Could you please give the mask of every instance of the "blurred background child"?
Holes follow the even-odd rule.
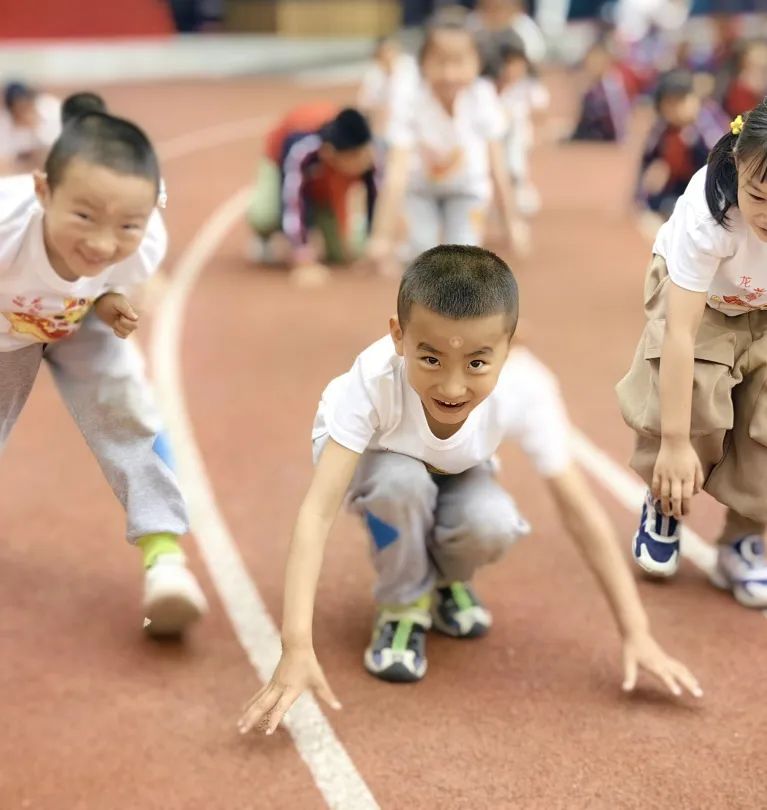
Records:
[[[640,165],[637,193],[638,203],[652,216],[656,217],[658,226],[670,216],[677,199],[681,196],[695,172],[705,165],[710,151],[724,131],[722,124],[704,110],[700,97],[696,94],[692,73],[678,69],[667,72],[659,79],[655,94],[656,120],[646,142]]]
[[[339,111],[337,105],[321,102],[299,106],[286,115],[267,136],[247,217],[254,233],[251,256],[254,261],[291,267],[295,280],[310,283],[320,282],[327,274],[325,263],[345,263],[357,258],[362,252],[372,217],[376,196],[372,134],[365,117],[353,107]],[[353,190],[361,184],[366,192],[366,213],[356,216],[352,206]]]
[[[494,74],[497,88],[508,126],[505,143],[507,166],[514,189],[517,209],[521,215],[531,216],[540,209],[540,196],[530,177],[529,154],[534,142],[534,119],[549,107],[550,93],[536,75],[526,55],[524,43],[514,32],[509,32],[500,46]]]
[[[391,101],[393,93],[401,87],[416,84],[419,76],[417,62],[410,54],[404,53],[398,39],[392,36],[380,38],[376,44],[373,63],[363,74],[357,97],[357,107],[367,117],[374,135],[378,138],[384,138],[389,119]]]
[[[512,192],[502,145],[507,125],[496,90],[490,81],[480,78],[480,54],[472,33],[457,21],[441,16],[428,27],[420,53],[421,80],[415,90],[408,88],[396,95],[387,138],[389,149],[383,189],[377,210],[368,256],[381,267],[397,253],[397,233],[403,206],[406,214],[408,230],[406,245],[399,255],[409,258],[443,242],[480,246],[484,240],[487,215],[494,190],[507,238],[511,242],[516,224]]]
[[[0,112],[0,173],[21,173],[42,167],[48,151],[61,131],[60,101],[53,96],[41,92],[23,82],[13,81],[6,85],[3,92],[3,108]]]

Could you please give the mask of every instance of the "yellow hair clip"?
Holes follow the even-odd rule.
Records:
[[[730,129],[732,134],[736,136],[740,135],[743,129],[744,121],[742,115],[738,115],[730,124]]]

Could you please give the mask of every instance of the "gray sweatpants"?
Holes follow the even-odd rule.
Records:
[[[423,462],[401,454],[368,451],[362,457],[350,490],[351,509],[365,519],[370,533],[374,564],[378,577],[374,593],[377,603],[406,604],[429,592],[437,582],[469,581],[479,566],[496,561],[521,536],[529,532],[529,526],[520,515],[512,498],[497,482],[489,462],[457,475],[432,475]]]
[[[423,252],[440,244],[458,244],[479,246],[483,243],[489,201],[481,196],[466,194],[453,194],[440,196],[423,192],[408,191],[405,204],[409,233],[406,259],[411,260]]]
[[[0,352],[0,451],[31,392],[42,359],[47,362],[59,391],[112,489],[127,513],[127,537],[131,542],[149,533],[166,532],[180,535],[189,530],[186,507],[174,473],[165,461],[164,435],[143,371],[143,362],[135,347],[115,336],[112,330],[91,313],[74,335],[52,344],[36,344],[10,352]]]

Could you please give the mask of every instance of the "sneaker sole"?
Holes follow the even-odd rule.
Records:
[[[490,629],[490,625],[486,625],[479,623],[475,623],[468,632],[463,633],[451,626],[443,622],[438,613],[432,614],[432,625],[435,630],[442,634],[450,637],[460,639],[468,639],[479,638],[487,635]]]
[[[400,662],[395,662],[382,669],[378,669],[372,660],[369,650],[365,650],[364,661],[365,668],[368,673],[381,680],[391,683],[413,683],[419,681],[425,676],[427,668],[427,664],[425,660],[422,666],[413,671]]]
[[[201,618],[205,610],[199,605],[179,594],[169,594],[155,598],[150,604],[145,605],[145,623],[144,628],[148,635],[155,637],[168,636],[177,636],[183,634],[186,628]]]
[[[762,610],[767,609],[767,599],[760,599],[751,595],[741,586],[734,584],[724,575],[716,569],[709,574],[709,580],[714,587],[721,590],[730,592],[734,599],[742,606],[751,609],[758,609]]]
[[[675,576],[678,571],[680,563],[680,554],[678,550],[676,553],[676,558],[670,563],[658,563],[653,560],[646,553],[646,548],[643,546],[638,556],[635,550],[636,546],[637,536],[636,534],[632,542],[632,556],[636,564],[647,574],[651,577],[657,579],[669,579]]]

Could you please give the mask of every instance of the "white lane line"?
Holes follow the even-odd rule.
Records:
[[[184,314],[188,298],[201,272],[229,231],[243,216],[251,189],[246,187],[221,205],[208,219],[179,259],[156,316],[149,349],[156,388],[177,460],[179,478],[189,505],[192,528],[200,551],[240,643],[261,680],[268,681],[279,659],[281,650],[279,634],[247,570],[234,540],[218,508],[195,437],[185,400],[180,358]],[[289,713],[286,725],[328,806],[336,810],[376,810],[379,806],[313,697],[305,694]]]
[[[249,118],[226,122],[183,134],[169,139],[158,145],[158,155],[163,162],[183,157],[192,153],[246,138],[262,136],[265,132],[267,126],[274,121],[274,116],[261,115]]]
[[[638,516],[640,512],[645,492],[645,485],[596,446],[580,431],[572,430],[572,446],[575,459],[614,496],[619,503]],[[713,570],[716,559],[716,550],[711,544],[707,543],[698,535],[687,527],[683,525],[680,553],[707,574]]]

